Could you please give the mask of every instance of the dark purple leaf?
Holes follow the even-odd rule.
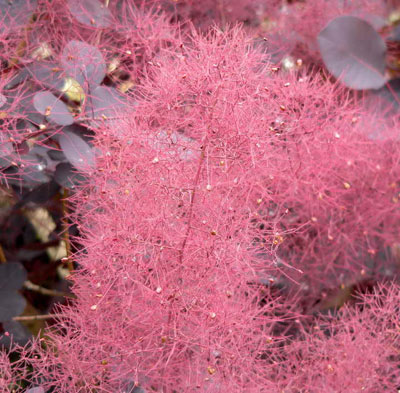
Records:
[[[32,335],[26,326],[17,321],[9,320],[2,323],[3,329],[9,333],[9,335],[5,335],[0,338],[0,346],[3,345],[10,349],[12,344],[17,344],[22,346],[27,344],[30,339]]]
[[[20,155],[25,155],[29,153],[31,148],[27,142],[25,141],[22,142],[16,145],[15,151]]]
[[[71,13],[79,22],[85,25],[90,27],[105,28],[111,26],[112,22],[112,16],[110,10],[102,3],[98,0],[68,0],[68,6]]]
[[[391,36],[390,34],[390,39],[394,41],[399,42],[400,40],[400,25],[397,25],[392,31]]]
[[[91,118],[90,123],[93,127],[99,127],[104,124],[111,126],[121,115],[124,110],[126,110],[126,101],[122,95],[114,88],[103,86],[99,86],[93,91],[91,96],[88,99],[88,103],[86,109],[86,115]]]
[[[8,263],[0,264],[0,292],[15,291],[20,289],[23,285],[27,278],[27,274],[25,268],[20,263],[14,262],[10,262]]]
[[[36,110],[41,114],[49,118],[53,122],[59,125],[63,125],[64,126],[72,124],[74,120],[66,105],[50,92],[40,92],[36,93],[33,99],[33,103]]]
[[[58,193],[59,189],[59,185],[54,181],[50,181],[50,182],[42,184],[36,187],[32,190],[28,191],[16,205],[18,208],[23,206],[28,203],[34,203],[38,205],[43,205],[51,199]]]
[[[84,139],[77,135],[71,132],[64,132],[59,139],[59,143],[68,161],[77,169],[81,171],[86,172],[91,171],[95,166],[95,156],[94,152],[92,148]]]
[[[19,93],[12,91],[11,97],[15,99],[18,103],[18,106],[12,112],[19,120],[17,124],[17,129],[21,131],[24,135],[28,129],[31,129],[29,123],[26,121],[22,121],[21,117],[36,125],[38,125],[45,122],[45,118],[42,114],[38,113],[33,104],[33,98],[35,93],[29,90]]]
[[[27,120],[23,119],[18,119],[14,129],[13,130],[13,131],[17,131],[20,136],[25,136],[26,138],[27,134],[31,134],[37,131],[37,127],[35,126]],[[35,112],[35,114],[43,120],[43,116],[40,115]],[[22,152],[19,154],[27,154],[24,152]],[[31,103],[32,110],[34,110],[33,106]],[[28,145],[28,152],[30,148]],[[25,152],[25,147],[23,147],[23,149]]]
[[[23,185],[33,187],[39,184],[45,183],[50,181],[51,179],[48,175],[42,172],[32,170],[28,171],[27,169],[22,175],[22,179],[25,184]]]
[[[400,79],[396,78],[391,80],[385,84],[383,88],[369,92],[369,94],[364,96],[364,103],[366,108],[368,112],[376,114],[386,120],[391,120],[395,122],[400,114]],[[395,123],[392,125],[395,126]]]
[[[137,381],[134,380],[130,378],[128,379],[122,383],[122,391],[125,393],[147,393],[145,389],[139,386],[137,386]]]
[[[286,31],[284,33],[276,32],[272,33],[268,35],[268,41],[263,38],[255,38],[253,41],[253,45],[256,50],[268,56],[270,62],[277,64],[281,63],[282,59],[289,54],[290,54],[296,45],[298,38],[294,31],[290,33]]]
[[[6,168],[10,166],[14,159],[14,157],[12,156],[6,156],[4,157],[0,157],[0,166],[2,169],[3,171],[3,168]],[[4,185],[4,179],[2,180],[0,180],[0,183],[3,183]],[[8,182],[8,179],[7,180]]]
[[[67,163],[60,163],[56,168],[54,179],[59,185],[65,188],[72,189],[81,184],[87,181],[86,177],[76,171],[71,164]]]
[[[379,89],[387,82],[384,75],[385,69],[385,58],[386,46],[383,40],[380,36],[369,23],[359,18],[351,16],[340,16],[330,21],[328,25],[318,34],[318,42],[322,57],[327,68],[336,78],[339,78],[348,87],[359,90],[364,89]]]
[[[20,156],[20,160],[24,163],[24,167],[16,169],[16,173],[20,175],[21,179],[25,182],[25,186],[31,187],[35,187],[39,184],[46,183],[51,180],[49,176],[45,173],[47,166],[47,162],[44,158],[37,155],[29,153],[28,155]]]
[[[30,76],[30,75],[27,69],[25,68],[13,75],[5,86],[4,88],[7,90],[13,89],[15,87],[21,83],[27,80]]]
[[[11,320],[13,317],[22,313],[26,305],[25,298],[17,292],[22,286],[27,277],[27,274],[23,266],[19,263],[8,263],[4,264],[0,264],[0,322]]]
[[[0,291],[0,322],[9,321],[15,316],[19,315],[24,311],[26,304],[26,300],[22,295],[17,292],[4,292]]]
[[[73,78],[84,88],[86,82],[90,88],[93,89],[101,83],[105,76],[106,72],[106,65],[102,53],[95,47],[81,41],[71,40],[64,48],[61,58],[62,65],[67,74]]]
[[[64,84],[63,77],[63,71],[58,64],[59,63],[54,62],[38,61],[28,66],[27,69],[35,81],[51,89],[61,90]]]
[[[0,0],[0,33],[5,31],[14,30],[18,28],[27,24],[29,20],[37,5],[37,0]]]
[[[66,159],[66,158],[63,152],[58,150],[49,150],[47,153],[50,158],[55,161],[65,161]]]

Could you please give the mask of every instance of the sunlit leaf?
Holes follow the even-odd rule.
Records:
[[[68,77],[63,79],[63,85],[60,90],[64,93],[67,98],[73,101],[77,102],[81,102],[83,101],[85,97],[85,93],[81,85],[74,79],[70,77]]]
[[[53,52],[51,47],[47,42],[43,42],[39,44],[39,45],[36,49],[35,48],[31,54],[31,57],[35,60],[39,61],[47,59],[53,55]]]

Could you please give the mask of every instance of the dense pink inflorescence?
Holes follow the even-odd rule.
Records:
[[[168,52],[157,57],[157,63],[148,69],[148,81],[138,88],[138,95],[145,97],[136,112],[134,127],[150,130],[160,141],[152,142],[159,148],[169,134],[173,143],[185,145],[177,155],[193,157],[200,146],[211,137],[219,142],[210,146],[210,156],[207,160],[211,168],[225,169],[230,177],[222,183],[207,168],[203,188],[210,186],[209,198],[215,198],[220,191],[229,196],[222,186],[242,186],[248,190],[247,203],[253,229],[259,231],[251,241],[257,252],[260,263],[268,265],[268,259],[284,269],[284,273],[304,283],[304,287],[317,291],[324,287],[338,287],[367,272],[383,272],[384,266],[376,266],[374,255],[397,242],[399,212],[397,204],[399,169],[399,148],[395,130],[374,126],[380,121],[368,115],[351,103],[340,89],[324,83],[316,76],[276,75],[258,63],[250,65],[245,76],[235,76],[239,57],[231,54],[235,47],[234,37],[231,43],[217,46],[216,41],[201,41],[198,48],[182,47],[175,55]],[[242,148],[250,150],[251,168],[243,177]],[[249,47],[243,50],[242,56],[257,53]],[[377,139],[370,139],[376,128],[381,136]],[[201,200],[200,209],[207,210],[206,200]],[[279,259],[269,258],[277,250]],[[206,120],[211,116],[211,126]],[[288,265],[298,269],[288,269]]]
[[[127,381],[166,391],[274,391],[276,365],[286,361],[278,346],[270,344],[284,339],[285,331],[280,323],[295,316],[288,306],[273,300],[266,285],[279,280],[289,287],[315,291],[336,286],[374,267],[366,265],[366,257],[380,244],[393,244],[398,232],[398,210],[392,199],[398,185],[392,186],[398,176],[398,151],[389,131],[385,141],[371,141],[356,120],[362,116],[338,88],[324,84],[317,78],[276,75],[238,29],[225,33],[215,31],[204,37],[194,34],[193,41],[160,52],[156,62],[148,67],[146,80],[137,88],[138,106],[120,125],[116,141],[105,127],[97,136],[97,143],[102,152],[91,190],[82,191],[74,197],[85,250],[76,257],[82,269],[75,274],[75,291],[79,299],[74,307],[65,310],[66,336],[55,335],[58,384],[80,392],[99,382],[99,389],[121,389]]]
[[[91,130],[100,155],[89,185],[70,198],[76,212],[70,217],[80,228],[82,249],[75,257],[79,267],[73,276],[74,292],[79,298],[72,306],[61,308],[63,315],[49,334],[50,341],[43,350],[37,340],[31,349],[22,350],[22,362],[14,364],[15,371],[24,372],[23,361],[31,363],[32,375],[17,376],[5,356],[0,361],[6,371],[0,375],[4,387],[19,378],[58,392],[124,392],[136,385],[159,392],[278,392],[373,391],[398,387],[399,377],[394,362],[398,344],[393,332],[397,330],[398,286],[381,286],[379,294],[364,299],[361,309],[345,309],[332,322],[309,326],[309,314],[322,293],[342,287],[347,288],[365,277],[397,274],[397,261],[391,250],[398,247],[400,215],[399,207],[400,150],[396,131],[355,104],[349,93],[314,73],[279,73],[240,28],[213,30],[203,36],[187,25],[178,32],[153,4],[151,11],[126,4],[123,14],[132,13],[136,29],[129,29],[127,17],[118,23],[119,35],[107,41],[107,45],[118,45],[126,70],[137,84],[132,94],[137,103],[117,122]],[[195,1],[173,6],[174,11],[192,17],[196,9]],[[92,44],[96,40],[89,30],[81,34]],[[354,365],[364,361],[362,368]]]
[[[80,299],[78,325],[82,340],[93,340],[92,344],[82,346],[95,351],[89,355],[99,365],[106,352],[111,381],[131,376],[143,385],[189,392],[198,387],[202,391],[239,391],[245,388],[255,392],[270,387],[268,372],[274,357],[273,349],[269,361],[260,358],[268,337],[273,336],[273,328],[283,317],[277,317],[267,293],[263,294],[257,282],[259,277],[271,264],[273,251],[265,250],[271,261],[259,261],[254,254],[260,246],[254,244],[255,237],[261,234],[254,223],[258,207],[256,201],[259,190],[267,191],[268,168],[259,172],[261,155],[257,150],[255,134],[265,132],[253,124],[260,119],[249,111],[249,103],[254,104],[257,112],[262,106],[263,96],[250,95],[261,89],[267,70],[257,53],[251,51],[241,33],[234,30],[228,34],[216,33],[207,38],[198,37],[188,47],[173,53],[165,51],[157,59],[158,65],[148,69],[148,80],[139,92],[143,98],[135,112],[120,126],[121,141],[113,142],[107,137],[99,137],[100,147],[115,152],[99,161],[100,170],[96,177],[96,189],[77,200],[85,203],[78,211],[82,216],[82,230],[86,235],[85,252],[78,258],[85,271],[76,277],[77,291]]]
[[[120,389],[130,379],[148,388],[152,386],[160,390],[188,392],[198,389],[202,391],[266,391],[272,388],[268,370],[279,360],[276,348],[272,348],[267,359],[262,356],[271,337],[281,339],[279,329],[274,333],[275,325],[286,317],[285,306],[274,305],[266,290],[262,293],[258,280],[273,260],[273,250],[264,250],[272,261],[258,260],[255,254],[260,249],[254,238],[262,236],[269,245],[272,234],[261,234],[254,221],[259,207],[256,202],[259,192],[268,193],[268,167],[261,170],[261,153],[255,142],[265,131],[255,125],[261,120],[248,110],[252,103],[261,114],[265,99],[260,93],[269,70],[257,53],[251,51],[242,33],[236,30],[225,34],[217,32],[206,38],[201,37],[174,53],[169,50],[159,55],[158,64],[164,64],[148,70],[148,81],[140,90],[141,100],[136,111],[120,124],[120,141],[112,140],[107,129],[96,138],[104,154],[93,182],[93,190],[75,196],[81,230],[85,237],[84,250],[77,258],[82,269],[75,276],[75,291],[79,299],[75,307],[65,311],[67,336],[54,336],[60,364],[58,386],[68,386],[68,391],[94,385],[99,378],[102,382],[98,389]],[[272,218],[269,225],[273,225],[277,218]]]

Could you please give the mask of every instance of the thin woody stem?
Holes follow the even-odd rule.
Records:
[[[67,205],[68,191],[66,188],[64,188],[62,202],[62,206],[63,216],[62,221],[64,228],[64,233],[63,235],[66,248],[67,257],[67,265],[69,272],[73,271],[73,263],[71,259],[70,260],[71,252],[71,248],[69,235],[69,231],[67,219],[68,207]]]
[[[28,321],[28,322],[31,321],[43,320],[52,319],[58,318],[62,316],[62,314],[43,314],[45,315],[40,315],[24,316],[20,316],[12,318],[13,321],[23,322]]]
[[[29,281],[25,281],[24,283],[24,287],[29,290],[37,292],[44,295],[51,296],[60,297],[64,297],[76,299],[76,297],[74,294],[48,289],[40,286]]]
[[[1,264],[6,263],[6,258],[2,247],[0,244],[0,262]]]

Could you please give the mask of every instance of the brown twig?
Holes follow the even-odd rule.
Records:
[[[66,297],[76,299],[76,297],[74,294],[48,289],[40,286],[29,281],[25,281],[24,283],[24,287],[29,290],[37,292],[41,294],[49,296],[62,297]]]
[[[12,320],[15,321],[23,322],[26,321],[35,321],[40,320],[53,319],[58,318],[62,316],[62,314],[46,314],[42,315],[38,315],[24,316],[13,317]]]
[[[2,264],[6,263],[6,258],[2,247],[0,244],[0,263]]]
[[[65,187],[64,190],[62,200],[62,206],[63,216],[62,221],[64,228],[64,233],[63,235],[66,248],[67,260],[67,265],[69,272],[73,271],[73,269],[74,269],[72,260],[70,258],[71,252],[71,248],[69,236],[69,231],[67,219],[67,215],[68,209],[67,205],[68,191]]]

